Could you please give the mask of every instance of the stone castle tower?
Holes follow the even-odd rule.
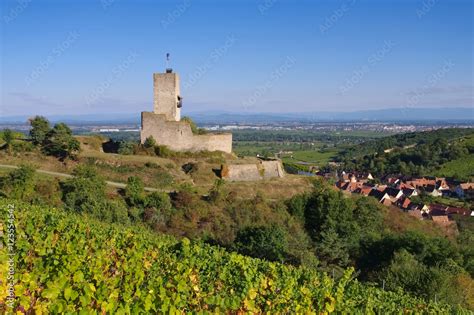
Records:
[[[179,75],[177,73],[173,73],[170,69],[165,73],[153,73],[154,89],[154,114],[162,114],[166,116],[167,120],[173,121],[180,121],[180,114],[182,105],[180,93],[179,79]]]
[[[164,145],[175,151],[220,151],[232,153],[232,134],[228,133],[212,133],[201,135],[193,134],[190,125],[186,122],[181,120],[181,115],[182,99],[180,93],[179,76],[177,73],[173,73],[171,69],[167,69],[165,73],[153,73],[154,89],[154,101],[153,112],[142,112],[141,119],[141,140],[142,144],[148,137],[152,136],[158,145]]]

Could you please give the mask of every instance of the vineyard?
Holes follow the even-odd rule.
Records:
[[[364,285],[353,279],[353,270],[348,269],[340,279],[333,280],[331,276],[312,270],[263,261],[227,252],[220,248],[155,234],[144,228],[102,223],[85,216],[73,215],[57,209],[29,205],[12,200],[0,199],[1,226],[0,234],[3,239],[0,255],[1,288],[0,293],[0,313],[76,313],[91,314],[167,313],[174,314],[191,313],[302,313],[306,314],[349,313],[392,313],[403,314],[454,313],[469,313],[439,303],[423,301],[401,292],[389,292],[373,286]],[[13,268],[16,281],[15,290],[16,299],[10,304],[8,287],[10,283],[7,276],[12,268],[8,261],[12,251],[15,262]],[[6,246],[13,235],[14,239],[13,249]],[[13,218],[8,205],[14,205]],[[9,225],[9,217],[15,226]]]

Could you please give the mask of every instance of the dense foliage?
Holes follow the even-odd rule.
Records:
[[[55,156],[63,160],[67,158],[73,158],[80,151],[80,142],[73,136],[72,131],[65,123],[56,123],[53,128],[51,128],[48,120],[40,115],[30,119],[31,130],[30,131],[30,138],[33,144],[41,148],[45,154]]]
[[[433,142],[441,140],[449,141],[463,137],[472,134],[473,130],[469,128],[464,129],[460,128],[449,128],[447,129],[439,129],[431,131],[419,132],[403,133],[364,142],[365,143],[359,145],[350,147],[342,153],[343,156],[354,157],[369,155],[393,148],[401,148],[416,144]]]
[[[52,208],[35,206],[0,198],[0,215],[5,222],[13,205],[13,224],[4,226],[8,233],[3,234],[2,241],[7,243],[7,235],[15,235],[15,245],[13,249],[15,259],[14,268],[17,281],[15,287],[16,298],[11,306],[8,300],[8,283],[2,280],[0,295],[2,312],[49,313],[110,313],[119,314],[142,313],[222,312],[283,313],[370,313],[382,311],[386,313],[468,313],[460,309],[454,309],[441,303],[428,303],[399,291],[394,293],[363,285],[353,280],[351,268],[337,281],[328,276],[309,269],[297,268],[246,257],[203,244],[152,234],[141,228],[129,228],[118,225],[103,224],[86,216],[67,213]],[[8,271],[8,247],[2,247],[0,254],[0,271],[4,276]]]
[[[179,191],[169,194],[162,192],[145,193],[140,177],[130,177],[126,187],[118,196],[107,195],[105,182],[92,166],[81,166],[74,171],[75,176],[57,186],[45,183],[34,176],[34,171],[25,165],[2,178],[0,189],[4,196],[21,199],[36,204],[55,204],[74,214],[86,214],[103,222],[114,222],[126,225],[143,226],[155,231],[182,236],[223,246],[229,250],[250,256],[329,272],[336,278],[343,275],[345,268],[356,267],[360,272],[360,279],[373,282],[395,291],[402,289],[429,300],[436,300],[473,309],[474,301],[468,297],[473,295],[474,282],[471,277],[474,263],[474,253],[472,249],[472,230],[464,229],[458,245],[444,238],[429,237],[419,233],[401,234],[389,232],[383,222],[384,208],[370,198],[347,198],[321,181],[316,181],[313,192],[296,196],[285,202],[269,202],[259,195],[250,200],[235,199],[222,181],[217,181],[206,197],[198,196],[192,186],[182,186]],[[407,276],[404,265],[414,261],[419,280]],[[441,282],[444,290],[437,290]]]
[[[443,129],[429,132],[403,134],[384,138],[363,144],[359,146],[355,146],[341,154],[340,158],[346,170],[368,171],[375,175],[379,176],[387,174],[397,174],[421,176],[432,175],[437,174],[439,169],[444,165],[450,162],[464,159],[472,165],[466,168],[466,173],[453,172],[461,179],[468,180],[474,176],[473,170],[474,168],[472,157],[474,153],[474,133],[472,129]],[[445,169],[444,174],[450,171]]]
[[[31,128],[29,133],[30,137],[35,145],[39,145],[43,143],[46,139],[47,135],[51,128],[50,125],[49,121],[44,117],[40,116],[35,116],[34,118],[30,119],[30,122]]]

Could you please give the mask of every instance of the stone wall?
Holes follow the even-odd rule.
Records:
[[[256,181],[265,179],[278,178],[284,177],[284,173],[281,161],[277,160],[267,161],[261,160],[257,162],[250,164],[227,164],[221,166],[221,177],[226,180],[233,181]]]
[[[228,153],[232,153],[232,134],[228,133],[222,134],[216,134],[194,135],[191,130],[190,126],[187,122],[177,121],[168,121],[165,114],[157,114],[150,112],[142,112],[141,141],[143,144],[147,137],[152,136],[158,145],[164,145],[175,151],[189,151],[193,152],[200,151],[220,151]]]
[[[242,164],[238,165],[223,165],[221,168],[221,178],[232,181],[254,181],[261,180],[262,176],[259,169],[258,170],[257,164]]]
[[[269,161],[261,161],[262,166],[264,170],[263,176],[265,178],[263,179],[279,177],[284,177],[284,172],[281,161],[277,160],[271,160]]]

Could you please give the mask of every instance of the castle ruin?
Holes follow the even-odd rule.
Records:
[[[144,143],[147,138],[151,136],[155,139],[158,145],[163,145],[174,151],[189,151],[193,152],[202,151],[220,151],[228,153],[232,152],[232,133],[223,133],[219,134],[213,133],[205,134],[201,135],[193,134],[190,124],[185,121],[181,121],[181,116],[182,98],[180,94],[179,74],[173,73],[171,69],[167,69],[165,73],[153,73],[154,89],[154,103],[153,112],[142,112],[141,117],[141,143]]]

